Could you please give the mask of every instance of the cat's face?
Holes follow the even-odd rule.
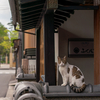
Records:
[[[58,57],[58,63],[60,66],[64,67],[67,62],[66,56],[65,56],[62,58]]]

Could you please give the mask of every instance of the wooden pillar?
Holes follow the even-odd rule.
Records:
[[[55,61],[54,54],[55,56],[54,51],[54,10],[50,9],[52,10],[49,10],[49,12],[45,14],[44,19],[44,61],[45,75],[45,82],[49,82],[50,85],[56,85],[56,81],[55,70]]]
[[[100,5],[98,10],[94,10],[94,84],[100,84]]]
[[[23,54],[24,48],[24,32],[22,32],[22,57],[21,55],[22,59],[24,58]]]
[[[38,82],[40,79],[40,27],[37,31],[36,36],[36,81]]]

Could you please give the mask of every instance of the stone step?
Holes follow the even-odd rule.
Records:
[[[6,98],[2,97],[1,96],[0,100],[13,100],[13,99],[9,97],[4,97]]]

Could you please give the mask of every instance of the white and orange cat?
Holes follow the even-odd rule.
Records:
[[[80,69],[76,66],[74,65],[70,65],[67,61],[66,57],[65,55],[62,59],[59,57],[58,56],[58,61],[59,71],[62,77],[63,83],[61,86],[67,86],[65,85],[69,84],[74,92],[78,93],[83,92],[86,86],[84,79],[84,76]]]

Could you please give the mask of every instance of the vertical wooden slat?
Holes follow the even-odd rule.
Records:
[[[45,73],[45,80],[47,83],[48,81],[50,85],[56,85],[56,79],[55,70],[55,66],[54,51],[54,10],[49,10],[49,12],[45,14],[44,19],[44,59]]]
[[[41,24],[40,37],[40,78],[42,81],[41,75],[44,75],[44,37],[43,39],[44,35],[43,23]]]
[[[31,48],[36,48],[36,38],[35,40],[36,36],[36,35],[29,34],[25,33],[25,44],[24,49]],[[24,31],[26,32],[35,33],[35,28],[32,29],[26,30]]]
[[[99,5],[99,9],[94,11],[94,84],[100,84],[100,7]]]

